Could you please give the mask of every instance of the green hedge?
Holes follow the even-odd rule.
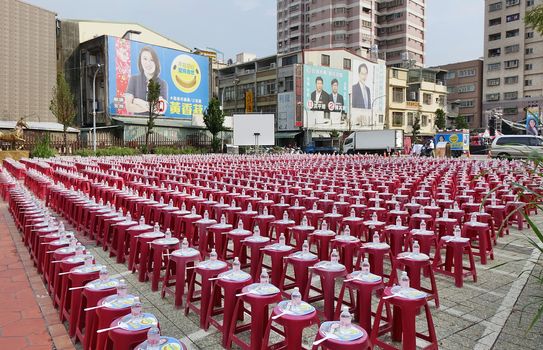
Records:
[[[200,149],[193,147],[178,148],[174,147],[157,147],[153,149],[153,153],[155,154],[166,155],[189,154],[197,154],[204,153]]]
[[[42,137],[41,137],[30,152],[30,157],[35,158],[50,158],[55,156],[56,152],[54,148],[50,147],[50,143],[49,134],[46,134]]]
[[[97,150],[96,156],[126,156],[137,155],[141,154],[140,150],[135,148],[125,147],[112,147],[108,148],[104,148],[98,149]],[[75,152],[74,155],[84,156],[82,157],[94,156],[94,153],[92,149],[82,149]]]

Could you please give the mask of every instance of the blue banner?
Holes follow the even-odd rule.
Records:
[[[108,37],[108,88],[109,94],[108,109],[111,116],[149,116],[149,106],[147,102],[147,85],[149,80],[153,79],[161,84],[160,102],[160,115],[164,117],[175,118],[191,119],[193,115],[202,115],[209,102],[209,58],[207,57],[115,37]]]

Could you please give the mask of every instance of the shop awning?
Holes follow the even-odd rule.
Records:
[[[275,138],[278,139],[292,139],[296,137],[296,136],[302,132],[299,131],[295,131],[291,132],[276,132],[275,134]]]

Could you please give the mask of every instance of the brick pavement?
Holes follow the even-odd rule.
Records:
[[[0,203],[0,310],[2,316],[0,322],[0,349],[35,350],[48,350],[52,349],[61,350],[75,349],[63,324],[60,323],[57,312],[54,308],[40,276],[37,272],[29,256],[28,251],[20,239],[20,235],[7,209],[7,203]]]

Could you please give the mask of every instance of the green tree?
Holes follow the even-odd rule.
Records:
[[[150,135],[154,132],[153,129],[155,125],[155,119],[159,117],[160,99],[160,93],[161,87],[160,82],[150,79],[148,85],[147,101],[149,105],[149,117],[147,123],[147,129],[145,137],[145,147],[144,152],[149,154],[149,139]]]
[[[336,143],[337,140],[339,140],[340,135],[339,131],[334,129],[329,134],[332,140],[332,147],[334,147]]]
[[[212,146],[213,152],[218,152],[220,147],[220,140],[217,136],[219,132],[223,131],[223,126],[225,117],[223,112],[220,107],[220,103],[218,99],[214,97],[210,101],[207,109],[205,109],[203,118],[207,129],[212,135]]]
[[[534,28],[534,30],[535,30],[541,34],[543,34],[543,5],[538,5],[538,6],[526,13],[525,19],[525,23],[530,26]]]
[[[460,129],[458,130],[465,129],[469,129],[469,125],[464,116],[460,115],[458,115],[455,119],[455,129]]]
[[[442,109],[437,109],[435,113],[436,114],[435,125],[438,130],[444,130],[446,127],[446,114],[444,110]]]
[[[74,101],[74,97],[71,92],[70,88],[62,73],[58,73],[57,76],[57,81],[52,91],[52,97],[49,108],[52,113],[56,118],[59,124],[63,124],[63,133],[64,153],[67,153],[68,148],[67,141],[67,130],[69,126],[73,125],[76,114],[76,110]]]
[[[414,119],[414,121],[412,127],[412,140],[413,144],[417,144],[418,142],[421,127],[420,122],[420,116],[417,114]]]

